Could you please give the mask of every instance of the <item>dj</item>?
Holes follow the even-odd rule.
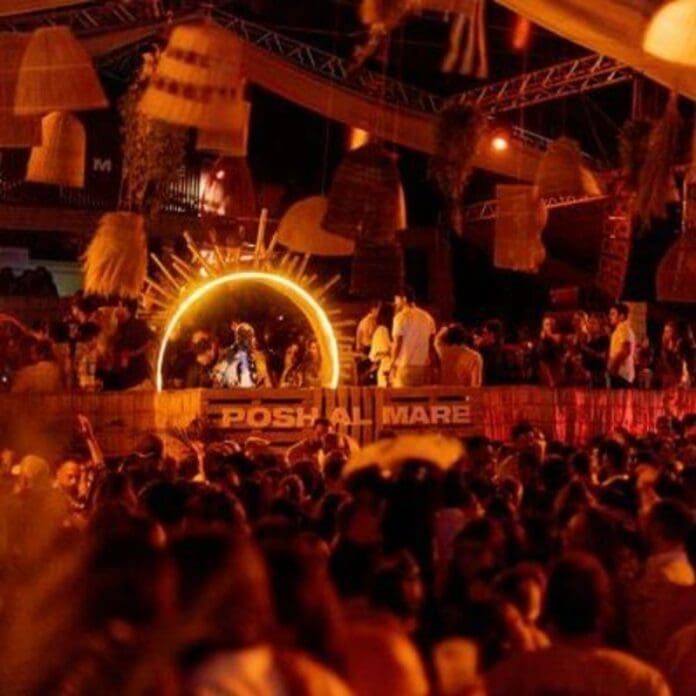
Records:
[[[241,323],[236,327],[234,345],[223,351],[221,359],[212,369],[213,385],[219,388],[250,388],[271,386],[265,356],[257,347],[255,333],[253,327],[246,323]]]

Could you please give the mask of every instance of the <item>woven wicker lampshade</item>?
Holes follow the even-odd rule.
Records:
[[[588,196],[600,195],[601,191],[598,183],[594,176],[583,164],[582,153],[578,144],[573,140],[565,137],[561,137],[553,142],[542,159],[537,172],[536,183],[541,197],[561,195]]]
[[[16,115],[40,115],[55,111],[75,111],[96,109],[108,106],[108,102],[102,89],[88,53],[66,26],[38,28],[31,35],[21,62],[15,95],[14,109]]]
[[[691,0],[673,0],[662,5],[653,16],[646,30],[643,41],[643,49],[648,53],[664,60],[677,64],[688,66],[696,66],[696,4]]]
[[[29,35],[9,32],[0,32],[0,147],[6,148],[25,147],[30,147],[41,144],[41,126],[39,117],[22,117],[14,115],[14,101],[19,69],[23,55],[29,40]]]
[[[183,25],[175,28],[140,103],[140,110],[149,117],[184,126],[210,130],[219,130],[223,124],[233,123],[238,116],[238,102],[241,85],[241,42],[235,35],[210,22]]]
[[[389,242],[395,240],[395,232],[406,227],[404,197],[395,156],[377,143],[371,143],[346,153],[335,174],[328,196],[328,207],[323,222],[324,230],[353,239],[364,239],[376,242]]]
[[[147,249],[144,220],[141,215],[125,212],[111,212],[103,216],[83,258],[84,286],[85,293],[106,296],[114,296],[128,298],[136,298],[140,296],[147,272]]]
[[[399,243],[373,243],[362,240],[357,242],[351,270],[350,292],[354,295],[365,298],[376,299],[390,299],[403,290],[405,276],[403,250]]]
[[[314,196],[299,201],[290,207],[280,221],[277,232],[278,242],[292,251],[299,253],[320,256],[349,256],[354,253],[355,245],[353,241],[341,236],[330,233],[322,228],[321,223],[327,208],[327,199],[322,196]]]
[[[32,148],[29,160],[26,177],[27,181],[79,188],[84,187],[86,150],[86,133],[83,125],[78,118],[71,114],[62,112],[53,112],[42,119],[42,145]]]
[[[222,130],[200,130],[197,135],[196,150],[201,151],[207,151],[235,157],[246,157],[248,149],[249,122],[251,111],[251,104],[243,100],[238,100],[235,105],[235,119],[229,124],[229,128]]]

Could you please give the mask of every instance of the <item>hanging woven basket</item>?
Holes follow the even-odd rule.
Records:
[[[29,35],[9,32],[0,32],[0,148],[15,148],[32,147],[41,143],[41,123],[38,117],[23,117],[14,115],[14,102],[20,64],[29,39]]]
[[[233,123],[238,112],[239,93],[242,85],[241,72],[241,42],[235,35],[210,22],[204,22],[175,27],[140,103],[139,109],[149,117],[184,126],[217,131],[226,124]]]
[[[85,179],[86,135],[84,126],[76,116],[62,112],[54,112],[42,118],[42,145],[32,148],[27,168],[26,181],[78,188],[83,188]]]
[[[84,289],[87,294],[94,294],[107,297],[138,298],[141,293],[147,272],[147,250],[144,219],[141,215],[125,212],[111,212],[103,216],[83,258]]]
[[[404,195],[395,156],[378,143],[370,143],[347,153],[335,173],[328,197],[328,207],[322,225],[328,231],[354,240],[363,239],[375,242],[390,242],[394,240],[396,231],[406,228]]]
[[[314,196],[302,200],[291,206],[280,221],[277,233],[280,244],[297,253],[319,256],[349,256],[353,254],[355,249],[355,242],[344,237],[327,232],[321,225],[327,206],[327,199],[322,196]]]
[[[535,182],[541,197],[548,197],[565,195],[580,196],[595,196],[601,194],[601,190],[595,177],[583,163],[583,157],[579,145],[573,140],[565,137],[561,137],[550,144],[539,165]]]
[[[229,123],[229,127],[224,130],[200,130],[197,136],[196,147],[197,151],[211,152],[234,157],[246,157],[248,152],[248,145],[249,125],[251,110],[251,103],[240,99],[235,104],[235,118]]]
[[[388,300],[393,298],[395,294],[399,294],[403,290],[405,276],[403,252],[401,245],[397,243],[384,243],[378,244],[362,240],[357,243],[352,263],[350,289],[351,294],[363,298]]]
[[[38,28],[31,35],[21,61],[14,100],[14,110],[16,115],[41,115],[55,111],[77,111],[104,108],[109,105],[88,53],[66,26]]]

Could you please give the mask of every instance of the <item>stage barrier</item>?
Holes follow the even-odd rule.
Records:
[[[658,391],[616,391],[570,389],[554,390],[530,386],[463,389],[440,387],[396,390],[352,387],[298,390],[187,390],[158,393],[148,391],[88,394],[79,393],[22,395],[0,394],[0,448],[10,447],[20,452],[39,452],[51,457],[70,447],[75,416],[82,412],[91,419],[97,436],[108,456],[126,453],[147,433],[154,432],[162,436],[175,454],[182,452],[177,432],[198,418],[220,434],[242,440],[253,434],[268,439],[280,451],[308,433],[315,418],[323,416],[332,420],[339,431],[347,433],[363,444],[373,441],[382,431],[405,432],[437,431],[455,436],[484,434],[496,440],[507,440],[513,424],[524,418],[542,429],[550,439],[579,443],[622,426],[640,434],[653,429],[659,416],[667,414],[682,417],[685,413],[696,412],[696,390]]]

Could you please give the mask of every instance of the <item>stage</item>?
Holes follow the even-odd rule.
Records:
[[[80,412],[88,416],[107,455],[126,454],[145,433],[156,432],[172,447],[181,447],[175,434],[196,419],[204,420],[211,429],[241,441],[250,435],[263,436],[279,450],[301,439],[317,416],[329,417],[340,431],[348,433],[362,444],[375,440],[382,431],[405,432],[434,430],[457,437],[483,433],[494,440],[507,440],[512,424],[524,418],[542,429],[549,438],[577,444],[622,426],[640,434],[653,429],[659,416],[667,414],[682,417],[685,413],[696,412],[696,390],[658,391],[617,391],[572,389],[552,390],[531,386],[464,389],[438,387],[417,389],[384,389],[349,387],[330,389],[201,390],[80,393],[0,395],[0,442],[21,452],[38,452],[55,457],[57,449],[69,446],[75,416]]]

